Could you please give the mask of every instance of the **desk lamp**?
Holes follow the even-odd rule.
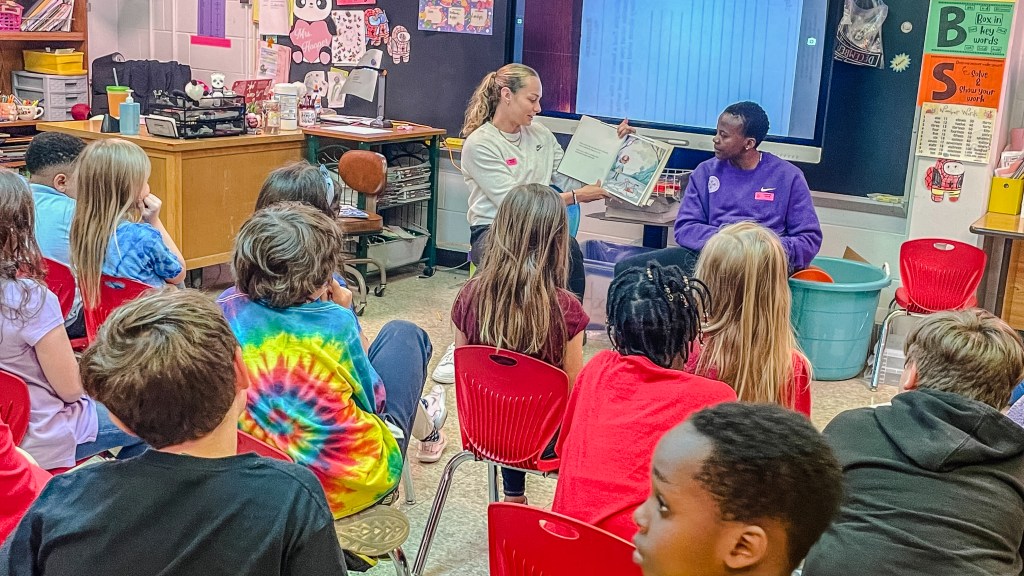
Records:
[[[391,128],[391,122],[385,119],[386,82],[387,70],[381,67],[383,54],[381,50],[373,49],[366,52],[352,69],[342,88],[342,94],[351,95],[369,102],[373,102],[375,91],[377,96],[377,117],[371,126]]]

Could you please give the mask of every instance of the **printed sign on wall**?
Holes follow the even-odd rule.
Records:
[[[932,53],[979,55],[995,57],[1006,57],[1014,8],[1014,3],[950,0],[932,0],[930,10],[925,45],[925,52]]]
[[[1004,66],[1004,59],[959,57],[931,54],[925,54],[923,58],[922,77],[918,97],[918,105],[929,102],[997,108],[1001,97]]]

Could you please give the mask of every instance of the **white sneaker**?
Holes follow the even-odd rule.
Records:
[[[431,375],[432,380],[442,384],[455,384],[455,370],[454,359],[455,345],[453,342],[447,349],[445,353]]]

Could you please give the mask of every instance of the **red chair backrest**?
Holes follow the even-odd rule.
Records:
[[[63,317],[67,317],[71,310],[73,304],[76,285],[76,280],[71,270],[66,265],[48,258],[43,258],[46,268],[45,282],[49,290],[57,296]]]
[[[237,453],[242,454],[252,452],[264,457],[289,462],[293,462],[293,460],[289,455],[278,449],[265,443],[245,432],[239,429],[237,433],[238,441]]]
[[[10,428],[14,444],[19,445],[27,430],[30,411],[30,401],[27,383],[19,377],[5,371],[0,370],[0,420],[7,424]]]
[[[148,285],[132,279],[103,275],[101,277],[99,305],[94,308],[86,306],[85,311],[86,329],[87,337],[90,343],[94,340],[100,326],[112,312],[123,304],[137,298],[153,288]]]
[[[924,238],[907,241],[902,244],[900,254],[900,264],[901,280],[911,301],[920,308],[929,312],[962,309],[974,295],[984,272],[987,257],[981,249],[959,241],[936,238]]]
[[[574,576],[588,574],[607,574],[619,576],[639,576],[642,570],[631,560],[635,547],[631,543],[605,531],[575,519],[545,510],[520,504],[492,503],[488,509],[490,576]]]
[[[488,346],[465,346],[455,349],[456,396],[464,449],[483,459],[513,467],[546,472],[557,469],[558,460],[539,460],[542,454],[561,424],[568,398],[568,376],[561,370],[529,356]]]

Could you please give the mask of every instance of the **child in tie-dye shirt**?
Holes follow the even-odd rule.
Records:
[[[310,468],[322,483],[335,518],[348,517],[375,504],[397,487],[430,353],[430,345],[423,331],[404,321],[386,324],[367,355],[363,348],[354,313],[338,303],[338,285],[331,279],[341,253],[340,236],[332,219],[307,205],[286,201],[261,210],[244,224],[236,240],[233,261],[236,284],[217,300],[241,345],[243,358],[252,378],[246,410],[239,423],[243,430],[289,454],[297,462]],[[374,348],[382,338],[394,360],[383,364],[401,368],[398,375],[387,374],[383,385],[370,360],[380,351]]]

